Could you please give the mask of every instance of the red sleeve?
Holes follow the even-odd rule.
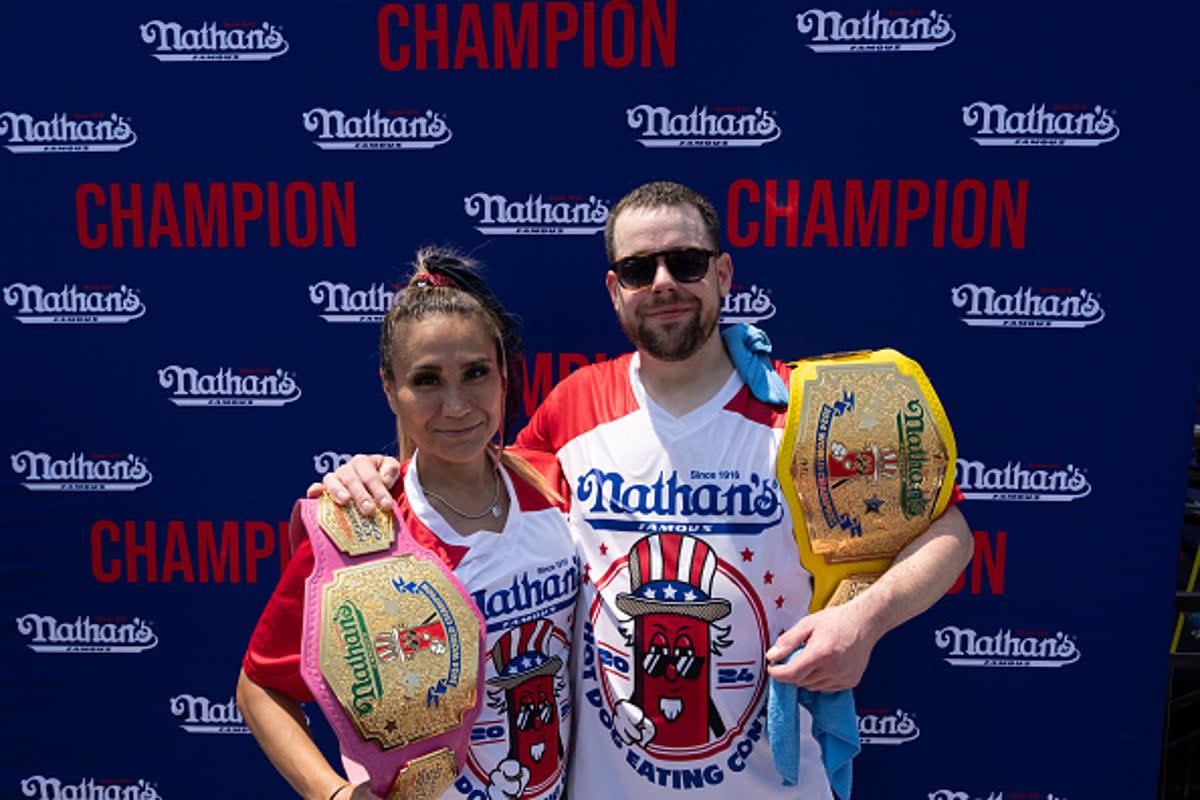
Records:
[[[315,699],[300,674],[300,648],[302,636],[305,582],[313,570],[314,560],[311,543],[306,535],[298,544],[252,634],[242,665],[247,676],[261,686],[279,691],[300,703]]]

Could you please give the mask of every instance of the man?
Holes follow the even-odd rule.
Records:
[[[953,506],[898,555],[890,571],[846,604],[807,615],[811,578],[801,565],[788,510],[774,474],[786,412],[753,397],[716,331],[721,301],[731,288],[733,268],[729,253],[721,252],[718,216],[706,198],[677,183],[655,182],[636,188],[612,209],[604,234],[611,268],[605,281],[615,312],[637,352],[579,370],[554,387],[514,446],[556,454],[569,495],[569,524],[586,561],[575,693],[578,725],[570,793],[574,799],[687,789],[718,797],[832,797],[805,714],[801,715],[800,785],[782,789],[763,735],[767,676],[825,693],[855,686],[861,678],[875,644],[884,633],[927,608],[951,586],[971,556],[971,536],[961,513]],[[325,483],[335,497],[371,511],[371,496],[386,506],[390,498],[376,467],[393,480],[394,462],[359,456]]]

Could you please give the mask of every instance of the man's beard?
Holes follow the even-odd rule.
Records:
[[[697,300],[694,309],[695,313],[663,330],[653,330],[648,322],[639,314],[633,321],[621,314],[620,321],[624,332],[638,349],[661,361],[682,361],[694,355],[714,333],[718,322],[718,313],[716,308],[707,308]],[[639,312],[651,311],[661,306],[677,304],[679,296],[669,296],[660,303],[644,304],[638,308]]]

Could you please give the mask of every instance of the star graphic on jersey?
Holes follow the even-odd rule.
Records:
[[[522,665],[527,669],[534,667],[534,660],[532,656],[525,656],[522,661]]]
[[[874,496],[863,500],[866,507],[866,513],[872,513],[881,514],[881,508],[885,501],[877,496]]]
[[[752,561],[754,553],[748,547],[741,551],[741,556],[744,562],[748,562]]]
[[[590,564],[584,564],[582,572],[582,582],[586,584],[590,583]]]
[[[664,589],[662,593],[664,599],[669,600],[674,600],[677,593],[677,591],[673,586],[669,586]]]
[[[608,549],[606,544],[600,543],[599,550],[601,555],[607,555],[607,551]]]
[[[763,575],[763,580],[764,584],[769,584],[773,583],[774,575],[769,570]]]
[[[683,595],[683,599],[688,602],[696,601],[697,596],[695,592],[691,590],[689,590]]]
[[[656,593],[654,589],[648,586],[643,588],[641,593],[643,597],[653,599],[657,599]]]
[[[775,604],[777,608],[782,608],[786,599],[781,595],[776,598]]]

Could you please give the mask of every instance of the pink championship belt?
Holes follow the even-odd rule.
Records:
[[[391,800],[427,800],[438,797],[454,780],[464,764],[472,727],[483,705],[479,679],[483,672],[485,621],[462,584],[437,556],[416,543],[399,519],[384,511],[367,518],[351,506],[338,507],[326,493],[318,500],[298,500],[292,518],[293,539],[302,525],[312,544],[315,566],[306,583],[301,656],[301,673],[337,736],[350,780],[357,782],[369,777],[373,793]]]

